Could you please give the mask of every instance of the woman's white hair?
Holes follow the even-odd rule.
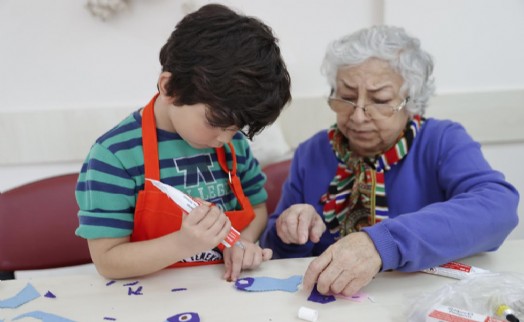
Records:
[[[431,56],[421,49],[419,40],[408,35],[403,28],[388,26],[373,26],[342,37],[328,45],[321,69],[332,89],[336,91],[336,78],[339,67],[359,64],[370,58],[377,58],[388,62],[392,68],[402,76],[404,81],[401,91],[407,94],[410,98],[406,108],[411,115],[417,114],[424,115],[428,101],[435,91],[434,80],[432,75],[433,69],[433,61]]]

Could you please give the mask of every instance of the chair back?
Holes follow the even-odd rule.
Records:
[[[75,197],[75,190],[78,173],[72,173],[39,180],[4,192],[0,194],[0,270],[4,278],[14,275],[12,271],[54,268],[91,263],[91,259],[86,240],[76,236],[75,231],[78,225],[78,219],[77,214],[79,210]]]
[[[277,206],[281,196],[282,187],[289,173],[289,169],[291,164],[291,160],[289,159],[265,165],[262,170],[267,176],[267,180],[264,186],[268,194],[268,198],[266,204],[269,216],[273,213]]]

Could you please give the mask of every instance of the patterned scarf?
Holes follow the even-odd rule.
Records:
[[[408,152],[425,119],[417,115],[408,121],[402,135],[394,146],[382,154],[373,159],[356,157],[349,149],[349,141],[338,129],[336,124],[328,129],[328,135],[335,154],[339,161],[336,174],[329,186],[328,192],[322,196],[320,202],[324,205],[323,214],[328,226],[332,233],[339,233],[341,237],[353,232],[360,231],[362,227],[369,226],[389,217],[385,188],[384,173],[401,160]]]

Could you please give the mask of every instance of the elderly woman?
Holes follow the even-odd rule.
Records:
[[[304,287],[310,287],[317,283],[318,292],[351,295],[369,283],[378,272],[387,270],[416,271],[481,252],[496,250],[517,224],[518,193],[499,172],[493,170],[483,156],[479,145],[468,135],[463,127],[455,122],[424,118],[427,103],[434,90],[432,58],[420,48],[419,41],[398,27],[378,26],[359,31],[330,43],[323,64],[323,71],[331,87],[328,104],[336,115],[336,124],[305,141],[298,147],[278,206],[261,238],[261,245],[273,249],[275,258],[315,256],[304,275]]]

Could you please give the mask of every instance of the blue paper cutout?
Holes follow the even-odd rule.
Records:
[[[186,312],[184,313],[180,313],[168,318],[165,322],[200,322],[200,318],[197,312]]]
[[[235,283],[235,287],[240,290],[247,291],[274,291],[278,290],[290,292],[296,292],[298,289],[298,287],[302,281],[302,276],[298,275],[295,275],[285,279],[281,279],[269,277],[249,277],[238,279]]]
[[[315,284],[308,299],[308,301],[324,304],[335,301],[336,300],[335,296],[331,295],[324,295],[320,293],[317,289],[317,284]]]
[[[48,313],[41,311],[33,311],[31,312],[25,313],[18,316],[12,320],[16,320],[21,319],[26,317],[30,317],[41,320],[43,322],[76,322],[73,320],[71,320],[54,314]]]
[[[28,283],[19,293],[14,296],[10,298],[6,299],[0,301],[0,308],[15,308],[21,305],[31,301],[39,297],[40,297],[40,293],[36,290],[32,284]]]

